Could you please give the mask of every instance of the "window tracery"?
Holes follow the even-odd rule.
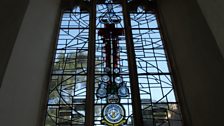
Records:
[[[129,0],[125,1],[115,0],[95,0],[87,1],[83,0],[75,1],[71,0],[63,3],[64,7],[60,28],[57,48],[55,54],[49,90],[49,98],[45,126],[62,126],[85,125],[90,124],[98,126],[108,125],[111,126],[117,126],[124,125],[129,126],[137,124],[147,126],[151,125],[156,126],[181,126],[182,122],[181,115],[178,104],[175,97],[173,86],[172,75],[169,69],[167,58],[164,47],[157,18],[155,1],[147,0]],[[94,110],[87,109],[87,106],[93,106]],[[94,78],[95,81],[90,81],[90,78]],[[87,72],[93,70],[92,74]],[[92,11],[94,7],[96,11]]]

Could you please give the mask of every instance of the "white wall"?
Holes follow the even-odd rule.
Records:
[[[0,90],[0,120],[1,126],[38,126],[41,109],[42,96],[43,90],[44,85],[48,85],[47,81],[49,72],[49,65],[51,58],[51,54],[55,36],[55,30],[56,22],[55,22],[58,18],[59,10],[58,12],[60,0],[30,0],[28,7],[12,52],[5,75],[3,79],[2,86]]]

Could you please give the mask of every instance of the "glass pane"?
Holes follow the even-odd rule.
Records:
[[[88,104],[92,105],[92,101],[86,101],[87,92],[86,90],[87,76],[87,66],[89,33],[95,33],[95,66],[88,67],[95,70],[94,74],[87,77],[95,77],[95,81],[91,82],[94,89],[94,122],[90,122],[95,126],[133,126],[135,121],[141,121],[134,119],[132,101],[133,96],[139,92],[137,91],[131,92],[131,85],[139,86],[140,100],[137,97],[136,105],[140,104],[141,109],[135,109],[138,113],[142,114],[144,126],[182,126],[182,117],[173,87],[172,77],[164,48],[158,23],[155,11],[154,1],[142,0],[144,1],[127,0],[128,4],[127,10],[123,10],[123,1],[111,0],[96,0],[96,19],[91,19],[96,21],[94,32],[89,30],[90,15],[86,10],[85,4],[90,4],[88,0],[81,0],[76,3],[75,8],[69,11],[67,10],[63,12],[55,54],[53,62],[50,84],[49,85],[49,96],[45,126],[71,126],[76,125],[81,126],[85,126],[85,119],[91,115],[85,115],[86,112],[89,112],[85,105]],[[130,75],[138,79],[138,83],[131,82]],[[128,11],[130,18],[124,21],[124,14]],[[129,45],[128,49],[135,53],[135,57],[128,52],[125,44]],[[124,24],[131,24],[131,29],[128,32]],[[126,33],[131,31],[131,35],[125,36]],[[135,62],[137,66],[135,64],[127,65],[131,62]],[[135,70],[138,72],[135,77]],[[132,39],[133,43],[128,40]],[[133,74],[131,71],[134,69]]]
[[[138,7],[137,10],[133,10],[130,14],[132,31],[132,36],[134,44],[134,49],[136,57],[136,61],[140,93],[141,102],[143,118],[144,126],[150,126],[148,125],[159,126],[182,126],[181,120],[181,116],[177,102],[174,93],[173,87],[173,83],[171,78],[172,76],[169,70],[168,65],[167,58],[164,49],[163,43],[157,21],[155,12],[151,10],[149,11],[143,7]]]
[[[95,68],[95,118],[94,125],[100,126],[103,125],[125,125],[123,124],[133,125],[131,96],[130,81],[127,56],[126,43],[124,33],[125,32],[124,27],[122,9],[122,5],[118,2],[114,3],[110,0],[106,0],[104,4],[104,2],[97,4],[96,23],[96,50],[95,57],[96,55]]]
[[[64,11],[61,21],[60,29],[56,51],[54,59],[49,90],[49,94],[47,114],[45,126],[80,125],[84,125],[85,121],[85,110],[86,96],[87,62],[87,57],[88,53],[87,51],[88,47],[89,21],[89,14],[85,12],[81,11],[79,7],[75,7],[72,11]]]

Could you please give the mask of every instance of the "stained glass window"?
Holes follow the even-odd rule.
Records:
[[[49,93],[46,116],[45,126],[88,126],[92,125],[97,126],[132,126],[136,125],[147,126],[182,126],[182,117],[173,86],[173,77],[171,73],[164,45],[165,40],[162,37],[157,16],[157,12],[156,1],[148,0],[90,0],[92,1],[84,0],[72,1],[64,0],[62,3],[62,14],[59,35],[52,68],[51,78],[49,86]]]

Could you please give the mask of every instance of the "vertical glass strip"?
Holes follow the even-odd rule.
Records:
[[[85,114],[86,92],[87,66],[87,59],[88,51],[87,53],[88,46],[89,24],[89,14],[85,11],[81,10],[79,7],[75,7],[72,11],[64,11],[62,16],[59,35],[54,59],[49,88],[49,95],[47,107],[47,113],[46,117],[45,126],[60,126],[64,125],[68,126],[75,125],[84,125],[85,121]]]
[[[171,74],[168,67],[167,57],[164,50],[163,42],[161,38],[160,30],[157,23],[156,14],[152,7],[153,6],[141,4],[135,6],[135,8],[131,8],[130,13],[132,31],[132,35],[134,44],[134,49],[136,56],[136,60],[138,77],[140,92],[141,103],[144,125],[145,126],[151,126],[149,125],[158,126],[181,126],[182,124],[181,119],[181,115],[178,104],[175,97],[173,87],[173,83],[171,78]],[[132,4],[130,1],[130,5]]]
[[[96,35],[95,72],[95,118],[94,125],[99,126],[112,125],[110,126],[127,125],[133,125],[132,110],[132,105],[130,85],[130,79],[129,75],[127,55],[126,44],[124,33],[124,27],[122,9],[121,5],[118,1],[115,3],[109,0],[104,1],[106,2],[99,1],[97,5],[96,22]],[[121,89],[124,91],[126,87],[128,90],[127,94],[120,94]],[[124,114],[121,112],[124,111]]]

